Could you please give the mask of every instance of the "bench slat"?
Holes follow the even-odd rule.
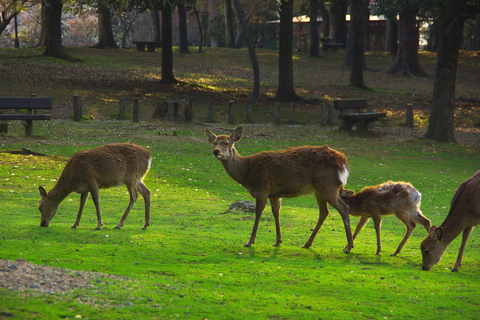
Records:
[[[48,97],[0,97],[0,109],[52,109],[52,98]]]

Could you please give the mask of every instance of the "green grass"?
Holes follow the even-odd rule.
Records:
[[[474,231],[467,245],[462,267],[458,273],[450,273],[461,243],[457,238],[447,249],[442,260],[429,272],[421,271],[420,243],[427,233],[421,227],[417,228],[398,257],[390,257],[404,235],[405,227],[396,217],[385,217],[382,227],[383,253],[377,257],[374,226],[370,222],[359,235],[351,254],[343,254],[346,239],[342,221],[338,213],[333,209],[310,249],[302,249],[319,214],[313,196],[283,200],[281,215],[283,243],[279,248],[271,247],[275,240],[275,225],[268,206],[263,215],[256,242],[251,248],[243,248],[253,225],[253,213],[223,213],[231,202],[251,199],[246,191],[229,177],[215,158],[200,126],[168,123],[117,121],[88,121],[79,123],[63,120],[37,123],[35,129],[36,137],[25,139],[18,124],[9,135],[1,137],[1,150],[27,148],[48,155],[37,156],[0,153],[0,194],[3,204],[0,208],[0,258],[15,260],[19,258],[34,263],[77,270],[101,272],[120,277],[93,281],[95,289],[78,289],[65,295],[0,290],[0,311],[13,314],[15,319],[71,319],[78,315],[85,319],[346,319],[478,319],[480,300],[478,277],[480,256],[478,231]],[[460,183],[479,169],[480,152],[470,147],[419,140],[394,140],[372,137],[367,138],[317,126],[297,126],[245,125],[246,134],[236,147],[242,155],[306,144],[325,144],[346,154],[352,169],[347,187],[356,190],[391,179],[410,181],[422,194],[422,211],[438,226],[447,214],[451,197]],[[152,192],[152,224],[147,230],[141,230],[144,220],[143,202],[140,198],[121,230],[113,230],[128,202],[126,188],[101,189],[100,197],[104,229],[95,232],[96,218],[92,201],[88,201],[79,228],[70,230],[78,209],[79,195],[71,194],[61,205],[58,213],[48,228],[40,228],[38,185],[51,189],[68,159],[75,151],[117,141],[132,141],[149,149],[153,156],[152,169],[144,181]],[[221,129],[212,128],[213,132],[224,133]],[[179,136],[171,135],[174,126]]]

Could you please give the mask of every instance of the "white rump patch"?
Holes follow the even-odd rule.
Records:
[[[349,175],[349,171],[346,165],[344,165],[344,169],[338,172],[340,182],[341,182],[343,186],[347,184],[347,180]]]

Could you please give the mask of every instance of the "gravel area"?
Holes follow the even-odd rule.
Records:
[[[37,265],[27,262],[21,258],[15,261],[0,259],[0,288],[5,288],[9,290],[22,291],[30,291],[47,294],[62,294],[80,288],[95,288],[94,282],[100,283],[107,279],[120,279],[121,277],[95,272],[89,272],[72,270],[44,265]]]

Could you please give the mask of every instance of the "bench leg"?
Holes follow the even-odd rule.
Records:
[[[352,125],[353,127],[354,122],[350,121],[348,121],[344,119],[343,121],[342,119],[342,123],[339,129],[341,130],[350,131],[352,130]]]
[[[147,48],[148,52],[155,52],[156,46],[156,44],[154,43],[147,43]]]
[[[145,44],[138,43],[136,44],[137,48],[137,51],[145,51]]]
[[[33,135],[33,120],[25,120],[22,124],[25,128],[25,132],[26,136],[29,136]]]
[[[357,130],[361,130],[368,131],[369,129],[370,128],[368,127],[373,128],[373,122],[377,120],[364,120],[358,124],[356,128]],[[371,126],[369,125],[372,124]]]

